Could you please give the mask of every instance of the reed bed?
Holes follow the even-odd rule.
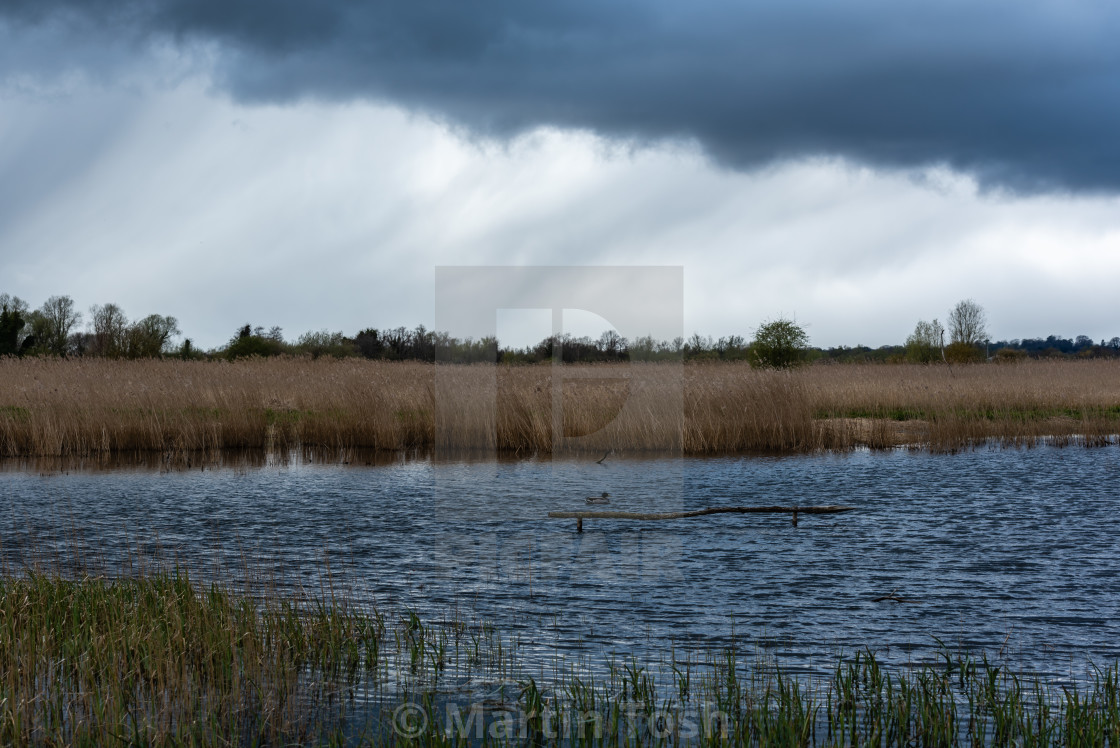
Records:
[[[870,651],[838,658],[830,676],[787,673],[761,652],[727,647],[682,655],[674,650],[645,660],[594,653],[574,662],[558,656],[546,667],[521,660],[528,651],[518,636],[457,618],[426,622],[413,612],[382,613],[336,597],[242,596],[216,585],[197,586],[184,574],[171,569],[136,579],[73,578],[36,574],[0,578],[0,740],[5,744],[70,745],[631,745],[1120,746],[1120,670],[1114,665],[1079,680],[1059,683],[1015,673],[1008,665],[941,647],[938,658],[921,665],[882,665]]]
[[[340,451],[358,449],[388,452],[420,449],[549,454],[618,451],[664,451],[691,454],[753,451],[786,452],[912,445],[952,451],[989,440],[1022,446],[1040,443],[1101,445],[1115,442],[1120,429],[1120,361],[1048,361],[960,366],[882,365],[817,365],[790,372],[754,370],[740,364],[613,364],[555,367],[437,366],[423,363],[279,358],[228,362],[25,359],[0,359],[0,457],[95,456],[158,452],[176,456],[236,449],[280,451],[301,447]]]
[[[860,442],[874,446],[890,446],[901,443],[916,443],[947,451],[990,440],[1006,444],[1028,446],[1042,442],[1096,446],[1115,442],[1120,429],[1120,362],[1108,360],[1041,360],[1006,364],[977,364],[964,366],[872,365],[811,367],[800,373],[814,420],[826,429],[847,428]]]
[[[217,736],[228,736],[233,744],[269,742],[290,736],[308,738],[315,727],[303,710],[319,708],[313,683],[301,675],[311,672],[333,676],[352,670],[356,663],[351,649],[338,646],[343,641],[373,643],[377,620],[321,608],[317,615],[301,615],[289,604],[266,605],[260,611],[250,600],[237,600],[216,588],[196,590],[186,577],[162,575],[135,582],[84,579],[75,581],[34,576],[0,581],[0,739],[6,744],[90,745],[213,742]]]

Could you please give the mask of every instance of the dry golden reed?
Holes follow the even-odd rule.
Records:
[[[908,365],[818,365],[791,372],[753,370],[741,364],[604,364],[562,368],[562,382],[554,389],[552,366],[495,367],[486,365],[438,367],[427,363],[279,358],[227,362],[24,359],[0,359],[0,457],[93,456],[144,452],[185,453],[236,449],[277,450],[297,448],[392,451],[433,448],[511,452],[524,454],[611,449],[622,451],[678,450],[690,454],[748,451],[790,452],[915,444],[954,450],[991,438],[1007,444],[1112,442],[1120,429],[1120,361],[1032,361],[1008,365],[934,366]]]

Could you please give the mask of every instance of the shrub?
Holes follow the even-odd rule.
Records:
[[[792,320],[780,318],[765,323],[758,328],[751,346],[750,365],[759,368],[769,368],[788,369],[804,363],[809,341],[806,331]]]
[[[278,355],[285,352],[285,344],[278,334],[271,334],[266,337],[263,333],[263,329],[259,328],[255,331],[248,324],[239,329],[238,333],[227,346],[224,352],[225,357],[231,360],[244,357],[257,356],[265,357]]]
[[[985,358],[983,350],[973,345],[961,342],[954,342],[945,347],[945,357],[948,362],[952,364],[972,363],[983,362]]]
[[[1003,363],[1008,363],[1025,360],[1028,357],[1026,351],[1010,348],[1001,348],[995,352],[993,358],[996,362]]]
[[[339,358],[358,355],[359,349],[352,340],[347,339],[341,332],[331,332],[327,330],[317,332],[310,331],[300,336],[297,341],[295,346],[298,352],[308,354],[313,358],[328,356]]]

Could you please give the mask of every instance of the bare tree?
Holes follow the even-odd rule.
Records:
[[[627,345],[627,341],[613,329],[604,331],[598,339],[597,344],[600,350],[604,353],[613,358],[619,356],[625,349]]]
[[[168,350],[168,344],[172,338],[180,333],[175,317],[153,314],[133,323],[128,332],[128,355],[132,358],[151,358],[158,357]]]
[[[691,354],[695,355],[699,353],[710,351],[714,346],[714,342],[710,336],[703,336],[698,332],[694,332],[692,336],[687,340],[686,346]]]
[[[25,315],[29,311],[29,307],[26,301],[17,296],[6,293],[0,293],[0,308],[7,307],[10,312],[18,312],[21,316]]]
[[[47,351],[60,355],[67,354],[69,336],[74,327],[81,321],[81,313],[77,311],[74,301],[68,295],[50,297],[38,311],[42,321],[42,338],[38,341]]]
[[[300,335],[296,342],[296,346],[301,352],[310,354],[314,358],[327,355],[342,357],[353,354],[355,350],[353,345],[348,342],[345,336],[341,331],[333,332],[326,330],[320,331],[310,331]]]
[[[125,355],[127,351],[129,322],[123,310],[117,304],[110,303],[103,305],[95,305],[90,308],[91,317],[93,328],[93,337],[90,352],[96,355],[116,358]]]
[[[983,307],[971,299],[959,301],[951,311],[948,318],[949,328],[952,343],[962,343],[966,345],[976,345],[988,338],[988,333],[986,328],[987,320]]]

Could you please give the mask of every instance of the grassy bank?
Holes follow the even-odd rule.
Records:
[[[836,661],[831,677],[787,674],[759,655],[730,648],[682,658],[672,653],[656,662],[606,658],[572,664],[556,658],[548,670],[520,665],[521,644],[490,627],[457,620],[429,623],[408,612],[387,616],[332,597],[243,597],[215,586],[199,588],[182,574],[156,573],[140,580],[69,579],[40,575],[0,578],[0,740],[7,744],[78,745],[274,745],[365,744],[461,745],[465,740],[495,744],[642,745],[1120,745],[1120,674],[1115,667],[1097,671],[1085,680],[1058,684],[1017,675],[1005,666],[942,649],[940,662],[888,669],[867,652]]]
[[[680,450],[687,454],[750,451],[790,452],[921,443],[935,449],[958,449],[989,438],[1016,445],[1039,442],[1102,444],[1120,431],[1120,361],[1033,361],[1006,365],[938,366],[902,365],[818,365],[791,372],[761,371],[734,364],[615,364],[563,367],[563,382],[554,390],[551,367],[432,366],[424,363],[278,359],[218,363],[165,360],[136,361],[32,359],[0,361],[0,457],[91,456],[140,452],[185,453],[234,449],[287,449],[300,446],[332,450],[485,449],[523,454],[614,449],[623,451]]]

